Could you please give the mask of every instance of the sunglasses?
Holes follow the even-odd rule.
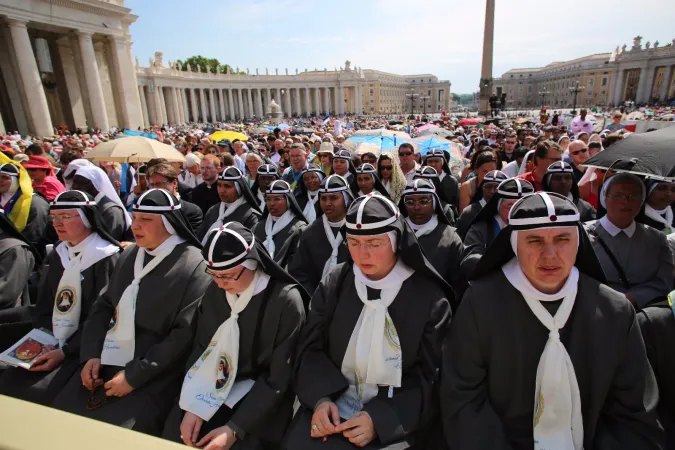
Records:
[[[411,156],[414,154],[411,152],[399,152],[399,157],[406,157]]]
[[[586,148],[575,151],[569,153],[576,156],[580,154],[588,152]]]
[[[379,168],[383,171],[389,171],[393,170],[393,166],[382,166]]]

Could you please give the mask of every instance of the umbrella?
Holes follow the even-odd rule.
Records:
[[[427,136],[425,137],[434,136],[438,136],[444,138],[448,137],[452,137],[455,135],[450,131],[445,129],[439,128],[435,128],[437,129],[427,129],[420,133],[418,133],[418,137],[420,137]]]
[[[264,127],[257,127],[259,128],[252,129],[251,132],[253,134],[268,134],[271,132],[268,128]]]
[[[420,138],[415,139],[415,141],[419,147],[421,156],[433,149],[449,150],[452,143],[449,141],[438,137],[438,136],[433,135],[429,137],[427,136]]]
[[[431,124],[427,124],[417,128],[417,133],[422,132],[428,130],[438,129],[439,128],[437,125]]]
[[[249,137],[242,133],[234,131],[226,131],[220,130],[222,131],[217,131],[210,135],[210,139],[215,142],[223,140],[228,140],[233,141],[237,139],[241,141],[247,141]]]
[[[378,159],[381,152],[380,148],[375,144],[369,143],[363,142],[365,143],[360,143],[356,148],[355,152],[357,155],[361,155],[370,152],[374,154]]]
[[[382,128],[378,129],[360,130],[354,133],[354,136],[387,136],[399,138],[406,139],[410,140],[411,139],[410,135],[404,132],[397,131],[393,130],[389,130]]]
[[[134,162],[146,162],[156,158],[164,158],[171,162],[184,162],[185,158],[182,154],[171,146],[155,140],[139,136],[131,136],[126,138],[113,140],[103,143],[95,147],[86,155],[86,159],[94,161],[109,161],[127,163]]]
[[[356,136],[356,135],[347,139],[343,144],[349,149],[353,151],[361,144],[364,143],[372,144],[381,150],[386,150],[397,149],[402,143],[407,142],[413,144],[414,147],[418,146],[413,143],[411,139],[407,138],[402,138],[394,136]],[[416,147],[415,151],[419,150]]]
[[[635,111],[631,113],[625,118],[628,120],[640,120],[644,118],[644,113],[643,113],[639,111]]]
[[[618,172],[626,172],[641,175],[664,177],[675,181],[675,131],[675,127],[669,127],[660,130],[641,134],[634,134],[614,144],[606,150],[599,153],[584,163],[585,166],[606,169],[611,168]]]
[[[391,120],[390,122],[389,120],[389,125],[398,125],[403,124],[403,121],[397,120]]]
[[[464,118],[459,121],[459,125],[462,126],[472,126],[477,125],[480,123],[478,119],[474,118]]]
[[[315,130],[311,128],[305,128],[299,127],[301,128],[295,128],[291,131],[291,135],[305,134],[310,135],[315,133]]]
[[[272,131],[276,128],[278,128],[283,131],[284,130],[291,127],[288,124],[284,123],[280,123],[277,125],[266,125],[265,128],[266,128],[270,131]]]

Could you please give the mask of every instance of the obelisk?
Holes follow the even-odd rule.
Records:
[[[486,0],[486,10],[483,49],[480,88],[480,93],[479,114],[487,116],[489,109],[489,99],[492,94],[492,78],[493,56],[494,30],[494,22],[495,0]]]

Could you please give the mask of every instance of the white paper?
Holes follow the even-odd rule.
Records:
[[[0,354],[0,360],[10,365],[27,369],[31,367],[33,361],[39,356],[58,347],[58,341],[49,333],[40,329],[33,329],[16,343],[4,352]]]

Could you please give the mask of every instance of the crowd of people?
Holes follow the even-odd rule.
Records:
[[[675,321],[672,307],[675,181],[584,166],[589,158],[632,136],[619,125],[595,133],[583,114],[569,125],[510,125],[464,128],[446,118],[438,122],[438,138],[447,145],[421,151],[416,141],[407,139],[389,150],[349,145],[355,131],[392,128],[387,119],[354,117],[300,123],[264,132],[260,122],[233,126],[245,139],[210,139],[212,127],[199,124],[143,130],[185,155],[181,164],[158,158],[137,165],[87,160],[88,150],[124,132],[61,133],[43,140],[11,134],[0,141],[0,351],[10,347],[34,327],[50,332],[60,344],[35,358],[30,368],[0,367],[0,393],[207,450],[226,449],[399,448],[428,449],[675,449],[675,400],[671,380],[675,373]],[[420,116],[395,122],[413,135],[430,121]]]

